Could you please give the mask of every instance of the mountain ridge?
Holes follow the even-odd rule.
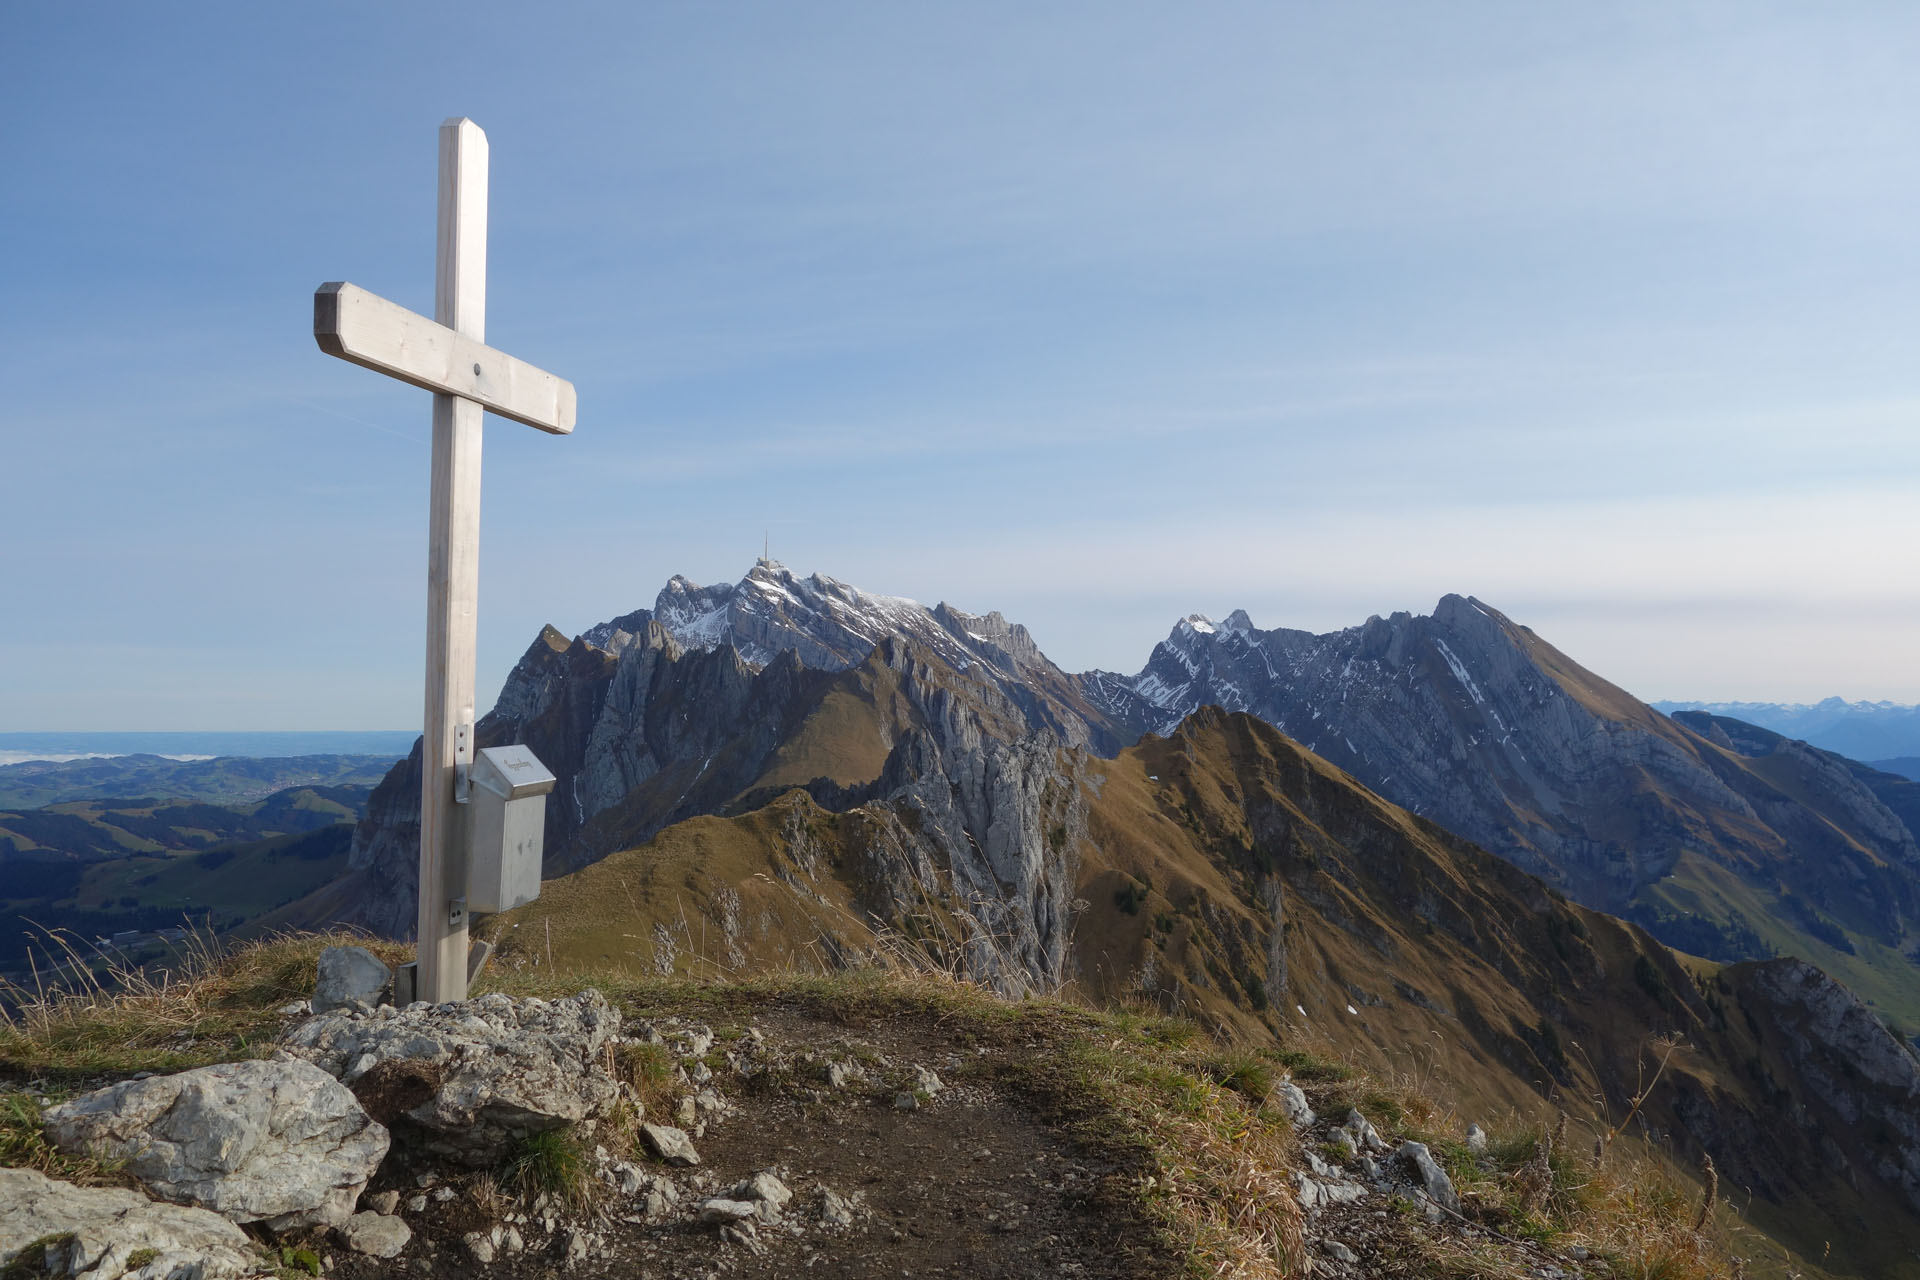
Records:
[[[489,922],[505,963],[538,963],[522,940],[552,934],[577,963],[659,972],[748,971],[760,964],[844,966],[898,953],[1015,995],[1070,990],[1095,1003],[1146,999],[1239,1036],[1313,1038],[1387,1062],[1397,1047],[1432,1043],[1464,1095],[1531,1113],[1546,1099],[1604,1097],[1617,1115],[1650,1035],[1683,1035],[1692,1048],[1646,1116],[1674,1138],[1681,1165],[1703,1153],[1775,1203],[1819,1202],[1808,1220],[1829,1231],[1862,1203],[1907,1222],[1919,1205],[1920,1135],[1901,1136],[1920,1066],[1859,997],[1809,964],[1765,952],[1719,962],[1679,957],[1642,929],[1573,900],[1592,866],[1659,872],[1661,888],[1704,867],[1753,892],[1794,893],[1807,911],[1796,928],[1864,939],[1856,972],[1875,973],[1865,938],[1905,936],[1911,833],[1853,772],[1796,744],[1701,732],[1658,714],[1478,600],[1447,596],[1431,618],[1398,614],[1324,637],[1184,618],[1138,677],[1073,677],[1029,660],[1054,686],[1037,692],[921,606],[888,606],[917,633],[903,636],[846,614],[852,590],[784,576],[779,590],[676,587],[666,609],[636,611],[572,641],[549,628],[533,643],[477,734],[480,745],[525,741],[560,779],[547,809],[550,882],[536,904]],[[353,838],[353,888],[309,903],[389,935],[412,929],[418,759],[386,778]],[[1457,828],[1458,814],[1411,811],[1366,776],[1374,743],[1520,827],[1557,887]],[[1863,1093],[1811,1027],[1833,1025],[1870,1041],[1893,1081]],[[1844,1175],[1868,1190],[1837,1191],[1820,1148],[1821,1133],[1846,1135]],[[1108,753],[1094,743],[1151,711],[1164,727]],[[810,631],[829,668],[766,642],[788,631]],[[1578,821],[1595,823],[1563,867],[1547,857]],[[1802,883],[1808,841],[1835,885]],[[761,638],[755,664],[728,637],[736,622]],[[1316,735],[1321,752],[1267,717],[1294,717]],[[1790,1132],[1769,1120],[1785,1096],[1799,1111]],[[1592,779],[1623,778],[1620,813]],[[1808,1245],[1789,1213],[1774,1228]],[[1071,742],[1057,727],[1069,717],[1086,730]],[[1633,877],[1592,877],[1617,894]]]
[[[1063,672],[1005,618],[877,595],[763,559],[739,583],[705,587],[675,577],[646,608],[603,622],[571,641],[549,628],[528,650],[478,731],[481,744],[525,740],[560,778],[546,821],[550,868],[568,871],[696,812],[731,812],[758,786],[799,783],[833,806],[876,782],[898,727],[872,715],[870,693],[832,685],[888,636],[906,639],[1018,712],[1000,736],[1040,733],[1108,759],[1149,729],[1167,730],[1205,704],[1251,712],[1337,764],[1371,789],[1549,880],[1589,906],[1629,915],[1675,944],[1724,961],[1798,950],[1833,968],[1920,1032],[1920,989],[1908,924],[1920,910],[1920,850],[1907,827],[1857,775],[1784,745],[1760,757],[1708,740],[1573,661],[1529,629],[1473,597],[1445,595],[1430,616],[1401,612],[1328,634],[1256,627],[1243,609],[1217,625],[1197,613],[1178,621],[1137,675]],[[351,865],[370,874],[372,901],[353,922],[390,934],[410,931],[418,763],[412,760],[387,779],[356,834]],[[1756,915],[1777,915],[1787,924],[1755,933]]]
[[[508,967],[558,965],[664,976],[838,968],[901,955],[1017,993],[1057,991],[1097,1005],[1139,1000],[1218,1029],[1223,1038],[1333,1054],[1375,1070],[1393,1070],[1410,1045],[1466,1109],[1550,1120],[1558,1107],[1595,1135],[1626,1110],[1663,1037],[1677,1037],[1664,1083],[1640,1110],[1671,1161],[1685,1169],[1710,1152],[1724,1177],[1752,1191],[1769,1229],[1812,1258],[1854,1205],[1882,1223],[1873,1242],[1843,1242],[1835,1258],[1856,1260],[1863,1274],[1913,1274],[1881,1264],[1915,1242],[1920,1133],[1908,1134],[1920,1062],[1839,984],[1796,960],[1713,966],[1681,959],[1635,926],[1576,905],[1516,867],[1389,803],[1253,716],[1209,708],[1109,759],[1028,739],[1028,766],[1002,770],[1047,802],[1009,815],[993,803],[958,811],[959,837],[917,838],[943,823],[958,743],[947,740],[939,768],[908,769],[861,804],[830,810],[798,787],[740,814],[693,817],[549,885],[543,898],[486,925]],[[1818,1151],[1838,1134],[1845,1139],[1841,1174]],[[1054,903],[1051,919],[1018,917],[1026,901]]]

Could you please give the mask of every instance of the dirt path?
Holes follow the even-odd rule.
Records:
[[[394,1190],[414,1237],[398,1257],[380,1261],[314,1241],[344,1280],[399,1275],[427,1277],[757,1277],[1081,1277],[1098,1280],[1168,1275],[1174,1268],[1120,1193],[1128,1170],[1076,1146],[1044,1108],[997,1083],[996,1059],[1022,1045],[979,1046],[933,1018],[894,1017],[853,1026],[785,1004],[629,1020],[636,1040],[658,1039],[674,1057],[677,1092],[708,1097],[689,1127],[702,1164],[676,1170],[642,1153],[609,1152],[592,1162],[606,1195],[590,1214],[552,1214],[501,1195],[487,1176],[450,1174],[390,1158],[368,1195]],[[701,1222],[700,1206],[763,1172],[773,1174],[793,1198],[742,1223]]]

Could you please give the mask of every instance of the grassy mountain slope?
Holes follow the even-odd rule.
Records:
[[[1097,1002],[1145,1000],[1237,1038],[1344,1057],[1383,1074],[1412,1074],[1441,1083],[1464,1111],[1490,1118],[1541,1119],[1564,1107],[1588,1144],[1626,1114],[1631,1094],[1672,1040],[1666,1074],[1639,1114],[1676,1166],[1691,1169],[1710,1151],[1724,1176],[1755,1191],[1756,1216],[1808,1258],[1835,1241],[1834,1265],[1872,1275],[1920,1274],[1904,1256],[1920,1239],[1899,1183],[1876,1174],[1871,1142],[1844,1156],[1822,1148],[1819,1127],[1778,1123],[1783,1105],[1833,1125],[1807,1059],[1790,1057],[1783,1006],[1760,992],[1767,966],[1686,965],[1639,929],[1572,904],[1524,873],[1367,792],[1338,770],[1251,717],[1203,711],[1174,734],[1089,765],[1084,829],[1050,833],[1077,886],[1066,993]],[[879,955],[964,971],[974,944],[968,899],[941,865],[911,863],[912,806],[875,800],[836,814],[798,790],[744,814],[695,818],[547,886],[543,899],[490,924],[508,970],[588,967],[658,975],[724,976],[809,966],[827,970]],[[1863,1084],[1854,1117],[1885,1116],[1890,1101]],[[1870,1237],[1851,1230],[1861,1216],[1881,1224]]]
[[[66,930],[85,938],[179,927],[189,918],[227,930],[316,891],[344,873],[352,829],[369,792],[362,786],[298,787],[230,807],[177,799],[73,801],[35,810],[0,812],[0,974],[15,973],[25,966],[43,930]]]
[[[1920,911],[1920,846],[1905,819],[1899,779],[1781,739],[1755,750],[1711,726],[1668,718],[1482,601],[1447,595],[1429,617],[1400,613],[1328,634],[1256,628],[1243,612],[1218,625],[1194,617],[1177,624],[1128,687],[1166,727],[1208,703],[1252,713],[1281,728],[1383,795],[1522,866],[1587,906],[1634,918],[1668,943],[1725,962],[1766,956],[1772,948],[1735,899],[1777,901],[1785,954],[1849,944],[1883,991],[1920,987],[1909,924]],[[1673,879],[1704,864],[1715,870],[1682,888]],[[1704,915],[1676,911],[1681,892],[1694,899]],[[1720,883],[1739,885],[1733,898],[1715,891]]]

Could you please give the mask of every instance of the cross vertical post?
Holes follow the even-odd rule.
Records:
[[[438,1003],[465,999],[469,945],[466,906],[465,812],[455,795],[472,760],[475,698],[482,405],[462,396],[434,394],[429,533],[427,637],[418,919],[418,998]],[[461,117],[440,126],[436,298],[436,322],[478,342],[484,342],[487,213],[488,143],[480,127]]]
[[[501,912],[538,897],[544,799],[554,779],[526,748],[493,747],[483,753],[483,821],[474,822],[469,803],[474,758],[478,571],[482,422],[486,411],[553,435],[573,431],[578,400],[572,383],[485,344],[488,142],[472,120],[454,117],[440,126],[435,318],[430,319],[343,280],[323,284],[314,295],[313,333],[321,351],[434,393],[428,552],[428,600],[416,954],[412,998],[444,1003],[465,999],[469,981],[468,909]],[[467,865],[473,838],[491,842],[472,854],[478,870]]]

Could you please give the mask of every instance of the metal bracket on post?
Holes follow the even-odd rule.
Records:
[[[448,927],[454,930],[464,929],[467,924],[467,898],[463,896],[449,900]]]
[[[469,804],[471,771],[473,755],[473,725],[462,722],[455,730],[454,764],[455,802],[459,804]]]

